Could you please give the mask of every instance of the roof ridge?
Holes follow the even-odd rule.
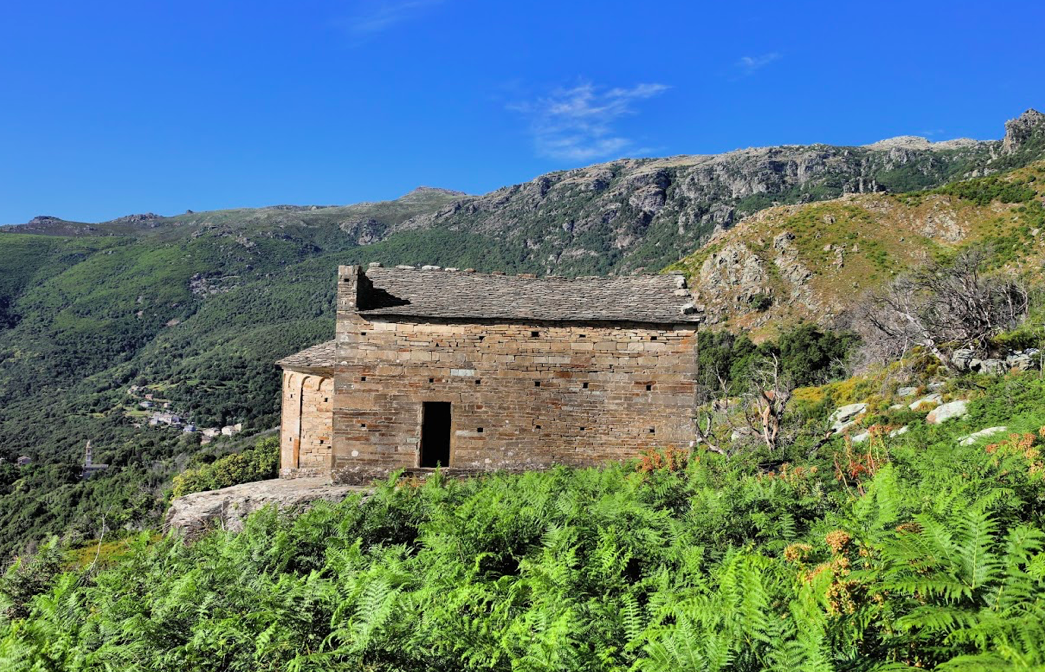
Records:
[[[366,275],[375,270],[383,272],[403,271],[425,273],[439,272],[467,274],[474,277],[540,280],[563,280],[568,281],[579,280],[612,281],[616,280],[685,277],[684,271],[673,270],[662,273],[643,273],[628,275],[601,275],[567,276],[556,274],[540,275],[528,272],[509,273],[505,271],[494,271],[484,272],[471,268],[443,267],[432,265],[397,265],[393,267],[387,267],[379,263],[372,263],[363,271]]]

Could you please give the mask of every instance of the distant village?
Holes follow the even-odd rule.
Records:
[[[144,411],[147,425],[151,427],[164,426],[179,428],[186,434],[200,434],[200,443],[205,445],[220,436],[233,436],[241,432],[243,428],[242,423],[220,427],[199,428],[184,414],[173,408],[173,402],[160,397],[147,386],[132,385],[128,390],[128,394],[137,400],[137,407]],[[134,426],[140,428],[146,425],[142,422],[135,422]]]
[[[243,423],[218,427],[199,428],[189,420],[188,416],[175,409],[171,400],[163,398],[147,386],[132,385],[128,390],[128,394],[133,398],[133,411],[128,412],[128,416],[137,419],[132,425],[137,428],[152,427],[168,427],[181,430],[184,434],[199,434],[200,444],[205,445],[222,436],[231,437],[243,431]],[[85,446],[84,459],[81,477],[85,480],[108,469],[108,465],[94,463],[90,440]],[[33,461],[31,457],[22,455],[13,462],[20,468],[31,465]],[[0,458],[0,464],[4,463],[4,458]]]

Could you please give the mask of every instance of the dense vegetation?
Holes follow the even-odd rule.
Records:
[[[279,437],[268,437],[257,442],[255,446],[219,458],[211,462],[204,462],[197,466],[191,467],[174,477],[172,497],[180,497],[188,494],[227,487],[238,484],[276,478],[279,470]]]
[[[859,340],[854,334],[833,332],[807,323],[785,331],[776,341],[765,341],[757,346],[746,334],[736,334],[726,331],[703,331],[699,334],[698,357],[699,368],[706,376],[721,377],[728,386],[742,385],[750,377],[753,367],[767,357],[779,357],[782,372],[793,386],[809,386],[825,382],[844,373],[845,362]]]
[[[63,573],[57,548],[49,547],[29,566],[11,568],[0,585],[7,617],[0,619],[0,664],[5,669],[120,670],[675,670],[988,669],[1027,669],[1045,665],[1045,466],[1042,460],[1045,382],[1027,374],[996,379],[973,377],[950,382],[949,394],[981,394],[967,418],[932,427],[910,411],[892,412],[888,396],[876,400],[874,421],[904,421],[911,429],[901,437],[887,438],[884,424],[860,447],[839,439],[815,450],[805,438],[774,455],[654,454],[628,466],[485,477],[469,481],[388,482],[367,498],[317,508],[295,519],[266,511],[254,516],[242,534],[215,532],[193,545],[143,535],[112,556]],[[957,439],[973,430],[1003,423],[1012,433],[962,446]],[[854,388],[848,383],[818,390],[829,397]]]

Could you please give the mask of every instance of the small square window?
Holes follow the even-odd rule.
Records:
[[[361,337],[362,336],[366,336],[367,334],[366,330],[365,331],[360,332]]]
[[[537,387],[541,387],[541,382],[539,381],[534,381],[534,386]]]
[[[434,383],[435,381],[435,379],[433,378],[429,378],[428,382],[430,383]]]
[[[365,429],[367,427],[366,423],[361,423],[359,427]]]
[[[543,427],[539,424],[534,426],[536,430],[541,430],[542,428]]]
[[[652,389],[652,384],[648,384],[644,387],[647,391],[651,391]]]
[[[650,340],[653,341],[657,341],[658,339],[658,337],[656,336],[652,336]]]
[[[484,341],[485,337],[484,335],[480,335],[478,338],[479,342],[480,342]]]
[[[533,338],[539,337],[539,332],[537,331],[531,331],[529,335]]]
[[[482,433],[484,432],[484,428],[483,427],[479,427],[478,429],[477,427],[477,433]]]
[[[481,380],[480,379],[476,379],[475,381],[475,385],[477,386],[481,384]]]
[[[650,427],[648,430],[650,434],[654,434],[655,433],[655,429],[654,427]]]
[[[368,379],[367,378],[366,376],[362,376],[360,380],[362,381],[360,382],[364,382]]]
[[[582,385],[583,389],[589,389],[589,384],[588,382],[584,382]]]
[[[586,427],[582,427],[584,426],[580,427],[580,431],[582,431],[582,432],[586,430]]]
[[[578,337],[581,338],[586,338],[586,335],[584,334],[579,334]]]

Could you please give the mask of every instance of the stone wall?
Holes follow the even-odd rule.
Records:
[[[451,468],[479,470],[544,468],[554,464],[586,465],[632,457],[649,448],[688,448],[694,438],[692,415],[696,369],[696,325],[585,324],[496,322],[461,324],[447,320],[396,318],[365,319],[355,311],[358,295],[356,269],[344,266],[339,281],[337,350],[333,418],[334,436],[333,465],[335,481],[360,481],[398,469],[418,467],[423,401],[451,402]]]
[[[334,382],[332,377],[321,373],[285,370],[283,376],[283,387],[281,433],[281,477],[311,476],[329,472],[332,464],[332,422]]]

